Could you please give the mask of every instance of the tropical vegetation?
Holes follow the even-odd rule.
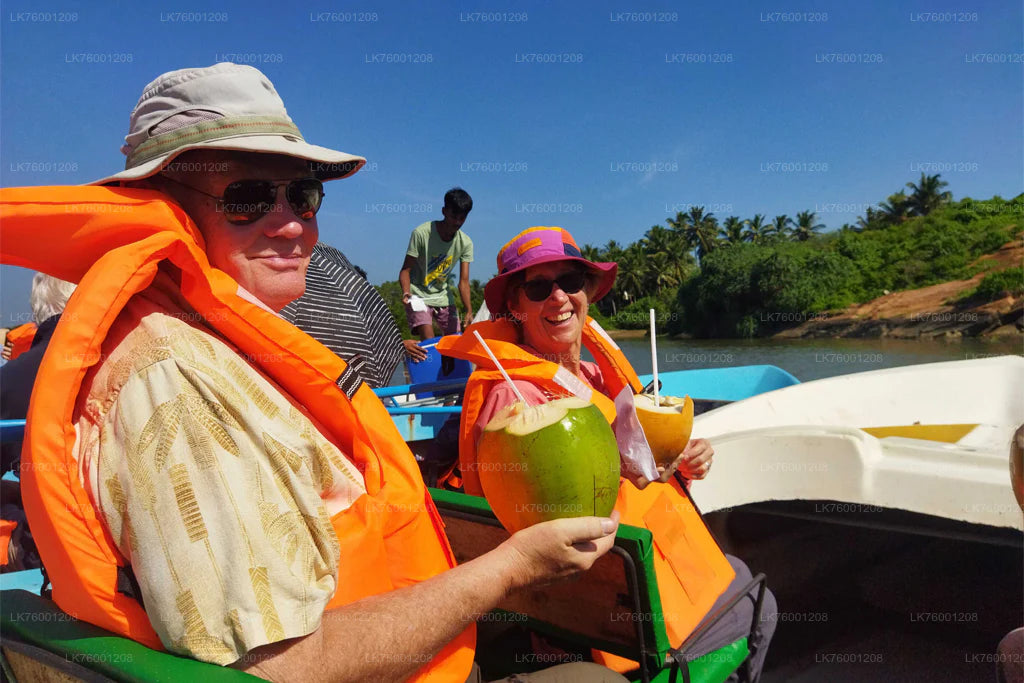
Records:
[[[664,225],[653,225],[637,241],[627,244],[612,240],[602,246],[581,245],[582,256],[594,261],[614,261],[620,265],[614,289],[590,311],[607,327],[642,329],[649,325],[649,309],[655,308],[660,330],[703,337],[743,337],[769,334],[792,322],[876,298],[885,293],[970,277],[981,270],[970,265],[981,255],[994,251],[1020,233],[1024,194],[1010,201],[997,197],[982,202],[967,198],[955,202],[940,175],[923,175],[870,209],[854,223],[826,233],[814,210],[799,211],[793,216],[718,217],[699,206],[666,218]],[[1016,268],[989,274],[970,295],[997,299],[998,292],[1024,293],[1024,269]],[[404,332],[408,331],[396,281],[379,287]],[[482,299],[482,285],[475,279],[472,287],[474,309]]]

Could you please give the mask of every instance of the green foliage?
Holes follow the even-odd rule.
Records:
[[[984,267],[974,263],[980,255],[993,252],[1020,232],[1024,211],[1024,194],[1008,201],[997,196],[980,202],[967,197],[955,203],[939,176],[922,175],[918,182],[889,195],[877,208],[869,208],[857,223],[826,234],[813,211],[797,211],[795,220],[782,214],[769,221],[761,213],[746,219],[731,215],[721,221],[703,207],[693,206],[648,229],[641,238],[628,244],[610,240],[605,246],[583,245],[581,251],[588,260],[618,262],[618,276],[612,291],[589,311],[605,328],[645,329],[649,325],[648,309],[656,308],[659,328],[673,334],[685,332],[704,337],[749,337],[767,334],[819,313],[870,300],[885,293],[971,277]],[[976,293],[994,297],[1002,290],[1019,291],[1020,269],[1013,269],[1014,276],[999,272],[985,278]],[[405,336],[409,334],[397,281],[379,287]],[[472,306],[477,310],[484,297],[481,282],[474,280],[471,285]]]
[[[659,332],[668,329],[668,325],[673,319],[678,317],[678,313],[674,312],[670,301],[660,296],[647,296],[631,304],[617,313],[613,318],[615,326],[621,329],[648,329],[650,324],[650,309],[654,308],[657,328]]]
[[[601,327],[607,330],[612,329],[617,329],[614,319],[604,315],[596,305],[593,305],[589,307],[588,315],[594,319]]]
[[[969,199],[932,210],[928,215],[911,218],[884,228],[860,231],[849,229],[831,235],[811,237],[801,242],[786,241],[733,245],[704,256],[699,274],[679,288],[675,309],[682,313],[672,332],[688,332],[704,338],[765,335],[824,311],[839,309],[880,296],[883,292],[920,287],[970,276],[972,261],[997,249],[1019,231],[1024,195],[1011,203],[998,198],[980,203]],[[1022,278],[1018,268],[1013,274],[999,273],[988,276],[977,293],[992,297],[1019,286]],[[803,223],[813,226],[813,220],[805,214]]]
[[[478,312],[484,301],[484,286],[479,279],[470,279],[470,292],[471,304],[475,315]],[[461,298],[456,291],[455,296],[460,311],[462,311]]]
[[[1024,295],[1024,266],[1019,266],[988,274],[981,280],[976,288],[964,294],[960,299],[976,299],[980,302],[985,302],[997,300],[1009,294],[1015,296]]]

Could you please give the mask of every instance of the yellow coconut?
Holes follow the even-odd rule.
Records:
[[[655,405],[653,395],[641,394],[634,397],[638,417],[657,464],[667,468],[676,459],[688,443],[692,429],[694,413],[693,403],[689,396],[682,398],[670,396],[660,396],[660,405]]]
[[[620,469],[618,449],[612,429],[598,408],[590,403],[571,396],[534,407],[524,407],[522,403],[515,403],[497,414],[486,427],[478,445],[477,466],[481,487],[499,521],[511,533],[540,522],[558,518],[586,516],[609,516],[617,498]]]

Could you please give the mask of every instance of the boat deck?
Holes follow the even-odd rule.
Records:
[[[707,515],[727,551],[742,557],[754,572],[764,571],[779,606],[779,621],[762,679],[764,683],[858,682],[863,681],[994,681],[995,675],[994,655],[998,642],[1011,630],[1024,624],[1024,550],[1019,532],[1008,544],[910,534],[900,531],[798,519],[742,509]]]

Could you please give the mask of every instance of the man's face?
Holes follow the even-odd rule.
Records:
[[[440,231],[445,239],[450,239],[460,229],[468,217],[468,213],[459,213],[446,206],[442,208],[442,214],[444,218],[442,222]]]
[[[303,294],[307,269],[313,247],[319,237],[316,217],[306,221],[298,217],[285,199],[285,187],[278,187],[274,209],[251,224],[237,225],[228,222],[217,200],[173,183],[158,181],[159,188],[177,200],[196,223],[206,242],[206,253],[211,265],[225,272],[270,308],[277,311]],[[242,154],[212,150],[190,153],[183,163],[170,163],[164,174],[179,182],[220,197],[230,183],[241,180],[269,180],[282,181],[311,177],[307,164],[300,159],[264,154]]]

